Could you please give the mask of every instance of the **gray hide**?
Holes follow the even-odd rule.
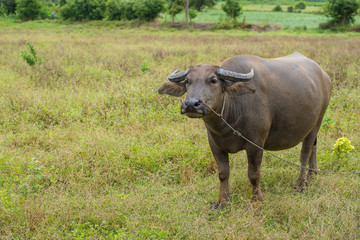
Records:
[[[250,55],[238,56],[226,59],[220,66],[206,65],[193,66],[181,73],[172,73],[169,77],[170,82],[166,83],[160,87],[159,93],[180,96],[187,93],[187,97],[181,107],[181,113],[193,118],[202,118],[207,129],[210,147],[219,169],[220,193],[217,204],[226,203],[230,198],[228,182],[229,178],[229,153],[235,153],[242,150],[246,150],[248,162],[248,176],[253,188],[253,199],[262,201],[263,197],[260,188],[260,168],[263,152],[233,133],[207,106],[220,113],[224,106],[224,118],[237,130],[252,141],[268,150],[279,150],[291,148],[302,142],[302,147],[300,157],[301,165],[305,167],[309,163],[310,168],[317,169],[316,156],[316,138],[326,109],[329,103],[332,85],[328,75],[322,70],[318,64],[299,53],[295,53],[288,56],[276,58],[266,59]],[[297,191],[303,191],[306,181],[306,170],[302,168],[296,185]],[[311,171],[307,177],[311,177]]]

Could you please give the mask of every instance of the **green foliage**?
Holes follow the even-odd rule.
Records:
[[[287,9],[288,12],[294,12],[294,7],[292,6],[288,6]]]
[[[189,0],[189,7],[192,8],[196,9],[199,13],[201,11],[206,7],[207,7],[211,8],[215,6],[216,2],[216,0]]]
[[[352,145],[350,140],[344,137],[338,138],[332,149],[332,154],[338,157],[339,159],[340,155],[348,153],[353,150],[354,150],[354,146]]]
[[[164,9],[165,11],[165,1],[163,0],[136,0],[134,3],[135,14],[137,18],[143,21],[153,21]]]
[[[306,3],[304,1],[300,1],[295,4],[295,9],[298,10],[304,10],[306,7]]]
[[[189,17],[191,22],[194,18],[196,18],[198,14],[198,13],[199,12],[194,9],[189,9]]]
[[[58,18],[57,11],[58,9],[56,5],[50,1],[48,2],[43,2],[40,12],[40,18],[43,19],[54,19]]]
[[[61,7],[60,12],[61,16],[65,19],[76,20],[76,21],[83,20],[100,20],[104,18],[105,12],[105,1],[103,0],[67,0],[66,4]]]
[[[355,18],[354,18],[360,6],[359,1],[357,0],[330,0],[325,4],[324,9],[324,11],[326,16],[331,18],[331,20],[327,22],[331,26],[349,25],[355,22]]]
[[[283,11],[280,5],[276,5],[273,9],[274,12],[282,12]]]
[[[146,61],[142,61],[141,67],[141,71],[144,73],[149,70],[148,63]]]
[[[22,51],[21,49],[21,54],[24,60],[29,66],[33,66],[37,64],[41,64],[42,61],[40,57],[39,59],[37,56],[37,52],[32,44],[26,40],[27,41],[25,41],[27,45],[29,50],[27,51]]]
[[[16,0],[17,6],[16,5],[16,10],[20,19],[25,20],[23,21],[33,20],[37,19],[39,16],[41,8],[41,4],[39,0]]]
[[[0,0],[0,6],[2,10],[3,8],[3,13],[7,15],[12,14],[14,14],[16,10],[16,0]]]
[[[172,22],[174,22],[174,17],[179,13],[184,10],[185,6],[185,1],[183,0],[174,0],[169,3],[168,13],[169,11],[169,13],[172,17]]]
[[[222,9],[227,15],[233,19],[235,19],[239,16],[240,16],[242,12],[242,8],[237,0],[227,0],[224,2],[226,3],[222,5]]]

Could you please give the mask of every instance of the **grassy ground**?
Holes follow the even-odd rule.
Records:
[[[360,137],[359,133],[360,103],[360,53],[358,36],[286,36],[226,31],[213,32],[157,31],[149,29],[124,30],[83,26],[41,25],[37,27],[0,27],[0,201],[0,235],[2,239],[240,239],[358,239],[360,235],[360,176],[319,175],[309,185],[305,194],[293,195],[293,189],[299,170],[268,156],[264,157],[261,183],[265,199],[263,204],[250,203],[251,188],[247,178],[247,166],[244,153],[231,155],[231,182],[232,204],[221,212],[209,211],[210,203],[217,199],[218,189],[217,169],[209,149],[202,120],[189,119],[179,114],[180,99],[157,95],[157,90],[172,70],[200,63],[219,64],[228,57],[240,54],[253,54],[265,57],[276,57],[299,51],[318,62],[332,78],[334,87],[332,100],[319,135],[318,160],[320,169],[339,172],[359,171]],[[43,63],[30,68],[22,58],[19,50],[28,50],[24,40],[30,40]],[[344,136],[350,139],[355,148],[352,152],[338,156],[331,154],[332,146],[338,138]],[[277,152],[284,158],[297,162],[300,148]]]

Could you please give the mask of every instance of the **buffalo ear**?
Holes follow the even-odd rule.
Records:
[[[234,83],[228,84],[230,83],[225,84],[225,92],[229,94],[231,96],[237,96],[248,93],[254,93],[255,91],[255,89],[251,86],[245,83],[239,82],[241,83]]]
[[[171,83],[169,82],[164,84],[159,88],[158,93],[161,94],[167,94],[173,96],[179,97],[185,94],[186,90],[185,85],[176,83]]]

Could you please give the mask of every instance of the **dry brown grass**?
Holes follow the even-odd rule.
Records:
[[[319,163],[321,169],[339,171],[359,171],[359,113],[360,41],[358,37],[335,36],[296,36],[246,35],[241,32],[203,32],[135,30],[125,30],[72,26],[52,29],[31,29],[25,28],[0,30],[0,104],[0,237],[5,239],[226,239],[357,239],[360,235],[360,182],[357,176],[318,176],[309,186],[306,194],[293,196],[292,188],[299,171],[266,155],[264,159],[262,185],[266,201],[259,206],[250,202],[251,189],[247,177],[245,156],[242,152],[231,157],[232,174],[231,179],[232,204],[223,212],[210,212],[209,205],[217,197],[218,180],[206,138],[206,132],[201,121],[188,119],[179,114],[180,99],[157,95],[157,89],[172,70],[202,63],[220,64],[225,58],[240,54],[253,54],[265,57],[276,57],[298,51],[315,60],[328,72],[334,83],[333,99],[326,117],[334,127],[323,127],[320,134]],[[352,140],[355,151],[336,160],[330,153],[335,140],[343,135]],[[22,59],[19,50],[26,50],[25,40],[29,40],[43,59],[42,65],[31,68]],[[285,158],[298,159],[299,147],[278,153]],[[141,72],[142,62],[148,63],[149,71]]]

